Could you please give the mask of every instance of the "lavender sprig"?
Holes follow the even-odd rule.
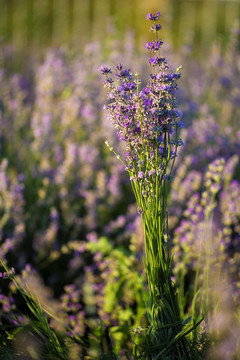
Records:
[[[169,353],[168,342],[173,346],[172,353],[179,358],[178,346],[182,350],[182,355],[187,354],[189,345],[185,335],[194,329],[182,322],[175,287],[171,280],[172,257],[170,253],[170,244],[168,230],[168,197],[174,162],[177,155],[177,150],[179,146],[183,145],[183,141],[178,137],[178,129],[183,126],[178,120],[180,115],[177,109],[176,97],[177,83],[181,76],[181,66],[175,72],[171,72],[166,60],[160,56],[160,49],[163,43],[158,37],[158,32],[162,26],[154,23],[160,18],[160,12],[154,14],[148,14],[147,19],[154,22],[150,29],[156,34],[156,39],[146,45],[147,50],[155,54],[149,61],[152,71],[146,86],[141,88],[140,74],[133,75],[130,69],[124,69],[121,63],[115,67],[115,78],[109,77],[114,71],[104,66],[100,67],[100,73],[105,76],[105,86],[108,90],[108,97],[112,101],[106,106],[108,117],[115,126],[120,140],[124,142],[126,150],[126,159],[122,159],[117,155],[124,165],[129,174],[132,187],[142,219],[144,230],[146,257],[144,261],[148,280],[149,291],[148,298],[148,305],[146,311],[149,325],[145,334],[145,344],[150,350],[144,350],[148,359],[162,358]],[[172,335],[169,339],[169,331],[170,327]],[[108,147],[114,152],[113,148],[107,143]]]
[[[108,97],[112,100],[110,104],[105,107],[108,111],[108,117],[114,123],[120,140],[124,141],[126,148],[126,164],[131,179],[140,179],[141,177],[145,195],[149,197],[149,181],[153,186],[157,177],[163,178],[166,174],[168,163],[175,158],[175,148],[183,144],[179,140],[172,141],[171,137],[178,127],[178,121],[179,113],[177,109],[175,94],[177,89],[177,80],[181,77],[180,68],[173,73],[169,71],[169,67],[165,59],[156,56],[149,60],[152,67],[158,67],[158,71],[156,75],[151,74],[146,87],[139,89],[141,82],[137,73],[134,78],[130,70],[123,69],[121,64],[115,67],[117,82],[110,78],[111,69],[104,67],[100,67],[100,72],[106,76],[105,85],[108,90]]]

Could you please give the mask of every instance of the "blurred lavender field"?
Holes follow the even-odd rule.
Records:
[[[19,281],[40,303],[50,316],[51,327],[68,338],[70,359],[97,358],[97,345],[87,352],[74,339],[78,336],[87,338],[103,320],[107,343],[100,346],[108,348],[107,333],[111,334],[120,355],[123,348],[131,348],[129,327],[140,327],[143,314],[146,280],[143,274],[143,234],[130,184],[124,168],[105,146],[106,139],[125,157],[103,108],[106,95],[97,69],[104,63],[111,65],[121,62],[146,76],[149,72],[145,55],[136,51],[134,37],[127,34],[123,40],[113,40],[103,43],[88,43],[80,53],[60,48],[48,49],[42,61],[36,60],[28,64],[26,72],[14,73],[7,71],[9,56],[14,57],[9,47],[2,46],[0,58],[0,254],[10,267],[14,267]],[[214,308],[211,333],[218,336],[215,346],[211,351],[211,359],[239,359],[240,318],[239,306],[240,294],[240,165],[239,161],[240,151],[240,71],[239,34],[235,29],[224,52],[216,43],[204,62],[192,57],[189,47],[184,47],[176,54],[171,47],[162,49],[172,65],[182,64],[184,68],[178,98],[185,127],[181,135],[185,144],[177,159],[169,206],[169,222],[175,259],[173,276],[180,288],[183,315],[188,312],[196,269],[198,253],[202,251],[201,268],[205,268],[206,235],[211,238],[210,259],[212,297],[219,299]],[[1,279],[0,320],[3,325],[0,336],[4,345],[0,351],[1,358],[6,359],[6,349],[11,354],[17,351],[27,358],[32,359],[28,344],[29,339],[24,328],[29,322],[27,310],[10,280]],[[4,335],[11,332],[21,323],[25,326],[12,341]],[[45,346],[36,337],[31,346],[39,351]],[[204,219],[207,211],[213,214],[212,222],[207,225]],[[55,321],[54,317],[60,318],[61,322]]]

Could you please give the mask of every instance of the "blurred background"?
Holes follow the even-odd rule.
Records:
[[[57,46],[65,44],[71,47],[79,47],[90,41],[104,39],[109,31],[109,25],[113,22],[120,37],[127,30],[132,29],[140,43],[142,35],[147,33],[148,24],[145,20],[146,13],[159,9],[162,14],[163,31],[162,35],[166,41],[171,40],[175,47],[187,43],[193,45],[195,50],[207,50],[214,40],[220,40],[224,44],[227,40],[232,28],[240,18],[240,0],[112,0],[0,0],[0,35],[4,43],[11,43],[13,47],[21,53],[27,50],[36,51],[48,46]]]

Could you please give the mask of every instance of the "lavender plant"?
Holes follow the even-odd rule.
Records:
[[[106,107],[110,119],[116,127],[119,138],[124,142],[126,150],[126,159],[122,159],[106,141],[106,144],[122,163],[129,174],[132,187],[143,223],[145,243],[145,257],[144,261],[149,287],[146,311],[148,326],[142,331],[143,337],[143,342],[136,350],[136,357],[147,359],[193,359],[197,354],[195,347],[191,347],[186,335],[193,330],[181,317],[175,286],[171,279],[173,254],[171,254],[168,227],[168,196],[172,179],[172,172],[178,148],[183,144],[178,131],[183,124],[178,120],[179,116],[176,100],[177,80],[181,77],[181,66],[174,73],[170,72],[168,64],[160,53],[163,42],[158,35],[162,25],[157,23],[160,17],[160,12],[154,14],[148,14],[146,18],[154,23],[149,30],[155,33],[155,40],[147,43],[146,47],[149,52],[153,52],[154,56],[149,61],[152,71],[146,86],[140,89],[141,81],[138,73],[133,76],[130,69],[126,69],[120,64],[115,67],[115,83],[110,75],[113,70],[102,65],[99,72],[105,76],[105,84],[110,102]]]
[[[18,275],[30,264],[32,270],[26,274],[32,293],[35,288],[41,300],[43,292],[35,277],[30,276],[33,271],[40,275],[45,287],[51,288],[54,297],[60,300],[62,309],[66,314],[66,325],[69,329],[69,336],[64,335],[65,339],[71,346],[71,360],[83,358],[82,345],[74,343],[73,333],[88,339],[98,320],[103,323],[103,334],[112,336],[116,352],[120,357],[127,349],[131,355],[132,343],[129,339],[130,327],[137,328],[132,339],[138,343],[144,333],[139,326],[144,304],[145,282],[142,260],[143,248],[142,230],[138,225],[142,219],[136,213],[133,193],[123,166],[105,147],[103,140],[106,136],[118,154],[124,153],[101,109],[104,93],[97,71],[107,52],[110,65],[122,60],[135,66],[145,84],[147,69],[146,55],[134,54],[134,45],[125,38],[121,41],[88,44],[82,54],[73,54],[62,48],[47,51],[43,62],[35,61],[30,64],[27,73],[9,73],[7,64],[10,47],[3,47],[0,62],[0,254],[10,269],[13,265]],[[236,32],[226,52],[215,46],[204,62],[191,56],[189,52],[178,59],[179,54],[167,53],[172,63],[185,63],[185,75],[177,94],[185,127],[180,133],[186,146],[180,148],[173,169],[174,180],[168,200],[168,233],[174,247],[173,275],[177,285],[181,319],[187,319],[199,303],[201,293],[192,304],[194,293],[194,279],[197,268],[199,247],[204,240],[206,202],[202,204],[204,192],[208,191],[211,200],[210,188],[204,187],[204,178],[208,165],[223,157],[226,162],[224,170],[222,187],[216,195],[211,236],[205,238],[211,240],[210,272],[208,281],[205,252],[202,252],[198,286],[209,282],[210,312],[208,334],[215,344],[210,359],[227,359],[239,357],[238,342],[240,327],[239,302],[240,276],[239,270],[240,218],[240,190],[239,179],[240,133],[237,127],[239,116],[239,52]],[[0,358],[11,358],[15,351],[10,347],[16,343],[24,343],[25,334],[22,330],[30,331],[26,309],[10,282],[0,279],[0,319],[1,323],[0,340]],[[101,352],[102,335],[100,330],[93,351],[88,343],[86,354],[95,360]],[[136,250],[130,251],[129,240],[131,235],[136,236]],[[59,332],[59,323],[53,320],[48,323],[53,331]],[[158,67],[153,65],[157,58],[151,61],[154,75]],[[216,276],[218,268],[222,270],[220,278]],[[102,237],[107,237],[106,244],[101,241]],[[219,289],[215,285],[218,281],[222,283]],[[157,49],[154,55],[160,58]],[[205,266],[206,276],[202,272]]]

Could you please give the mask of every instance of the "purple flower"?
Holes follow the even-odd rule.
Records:
[[[161,30],[161,28],[162,28],[160,24],[155,24],[150,27],[150,31],[155,32],[159,32],[157,31]]]
[[[99,69],[100,74],[103,75],[111,74],[112,73],[111,69],[102,65]]]
[[[165,61],[165,58],[161,57],[160,58],[156,56],[152,57],[154,58],[149,59],[149,64],[152,66],[156,66],[161,64],[161,63]]]
[[[120,92],[128,92],[133,90],[137,88],[137,86],[135,82],[126,82],[128,83],[124,83],[118,88]]]
[[[120,64],[116,66],[115,69],[117,72],[116,71],[115,76],[119,78],[120,79],[128,79],[128,80],[132,79],[132,75],[129,68],[127,71],[125,68],[124,70],[121,64]]]
[[[152,13],[147,14],[147,20],[156,21],[160,18],[161,14],[160,16],[160,12],[157,11],[156,14],[152,14]]]
[[[160,49],[162,44],[163,44],[163,41],[159,39],[160,40],[155,40],[151,42],[148,42],[145,47],[145,49],[146,47],[148,51],[154,51],[154,52],[159,50]]]
[[[184,128],[184,123],[180,121],[176,124],[177,129],[178,128]]]

